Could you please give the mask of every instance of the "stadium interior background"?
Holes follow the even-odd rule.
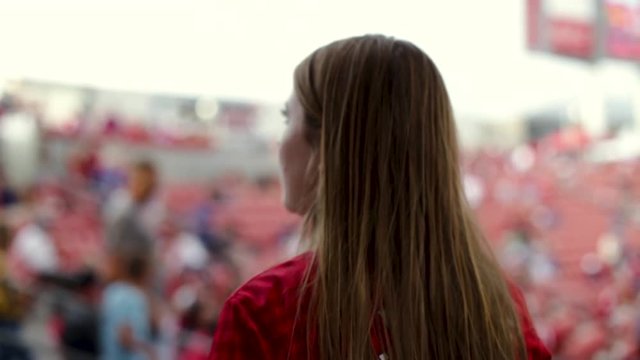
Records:
[[[34,359],[92,358],[91,341],[69,333],[94,314],[101,295],[97,277],[103,268],[105,213],[131,179],[131,165],[138,160],[150,160],[157,170],[158,265],[164,269],[157,340],[160,355],[168,359],[206,359],[220,306],[226,297],[246,279],[297,252],[299,219],[281,208],[276,147],[285,123],[280,111],[291,91],[293,67],[310,51],[335,39],[367,33],[381,33],[416,42],[438,64],[450,92],[462,141],[465,192],[500,263],[523,289],[539,334],[558,359],[630,359],[638,353],[640,336],[640,0],[336,1],[299,0],[137,1],[28,1],[0,1],[0,310],[0,350],[13,346],[29,352]]]

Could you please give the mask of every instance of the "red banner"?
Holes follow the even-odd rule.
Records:
[[[566,19],[548,19],[549,41],[551,52],[572,56],[583,58],[589,58],[593,55],[595,44],[594,29],[592,24],[582,21]]]

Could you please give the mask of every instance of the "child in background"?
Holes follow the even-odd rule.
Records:
[[[104,291],[101,306],[101,340],[102,360],[123,360],[156,359],[152,345],[151,310],[148,292],[152,271],[153,247],[152,240],[133,218],[122,218],[111,230],[108,236],[112,237],[108,251],[111,274],[111,281]]]

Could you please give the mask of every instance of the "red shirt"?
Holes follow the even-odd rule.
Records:
[[[253,278],[228,299],[221,313],[209,360],[247,360],[262,359],[266,360],[307,359],[308,349],[314,349],[314,344],[307,344],[307,310],[303,307],[298,313],[300,289],[306,270],[311,258],[310,254],[306,253],[271,269]],[[533,326],[524,300],[519,290],[512,286],[511,292],[519,313],[529,360],[542,360],[551,359],[551,355],[539,338]],[[313,334],[310,338],[311,342],[315,340]]]

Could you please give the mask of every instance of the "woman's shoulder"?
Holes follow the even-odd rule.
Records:
[[[286,304],[289,300],[293,300],[297,303],[303,281],[309,265],[312,259],[312,253],[305,253],[279,264],[257,275],[248,281],[243,285],[229,298],[228,302],[250,307],[255,308],[259,308],[276,304]]]
[[[226,302],[220,314],[211,353],[210,359],[268,359],[275,359],[286,358],[287,351],[297,351],[291,348],[294,334],[298,334],[303,327],[296,328],[296,321],[305,321],[299,315],[303,317],[305,312],[299,313],[300,305],[300,291],[308,267],[312,260],[311,254],[306,253],[276,266],[254,277],[237,290]]]

